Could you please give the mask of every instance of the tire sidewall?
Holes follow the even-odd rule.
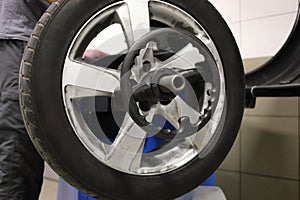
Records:
[[[212,38],[218,50],[224,67],[226,94],[226,108],[224,127],[220,127],[221,134],[208,154],[204,158],[197,157],[189,163],[175,171],[157,176],[136,176],[123,173],[106,166],[94,157],[81,143],[72,128],[66,114],[62,96],[62,74],[65,57],[71,43],[76,34],[89,17],[104,7],[117,1],[91,0],[87,1],[79,0],[77,1],[62,1],[62,6],[54,14],[51,20],[46,24],[33,60],[33,68],[31,76],[32,100],[33,109],[36,116],[36,124],[39,129],[38,138],[47,141],[47,153],[51,154],[56,158],[54,168],[61,171],[60,175],[68,181],[72,182],[76,181],[75,185],[84,191],[99,196],[104,195],[114,199],[170,199],[187,192],[201,183],[218,167],[229,151],[233,143],[239,128],[244,106],[244,80],[243,69],[238,49],[232,35],[225,22],[208,1],[204,0],[192,0],[188,1],[174,0],[168,0],[169,3],[174,4],[186,11],[199,21]]]

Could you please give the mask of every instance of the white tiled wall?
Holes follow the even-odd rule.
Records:
[[[284,199],[293,200],[299,200],[300,190],[300,174],[299,170],[300,148],[300,134],[299,130],[300,114],[300,99],[296,97],[292,98],[258,98],[255,109],[246,109],[239,135],[236,140],[234,145],[227,157],[216,173],[216,184],[222,188],[229,200],[242,200],[265,199],[280,200]],[[247,60],[247,64],[251,69],[257,67],[257,63],[261,63],[267,57],[273,56],[286,40],[296,18],[298,0],[210,0],[224,17],[236,38],[243,58]]]
[[[223,16],[227,23],[231,24],[240,22],[240,0],[209,0],[215,7]]]
[[[293,27],[293,23],[292,23],[295,19],[297,13],[287,13],[289,14],[275,15],[277,16],[258,18],[260,19],[242,21],[241,26],[241,53],[244,58],[249,58],[266,57],[273,56],[281,47],[286,40],[290,31]]]
[[[297,11],[298,1],[299,0],[241,0],[241,21],[261,18],[288,13],[295,12]]]
[[[271,57],[275,54],[286,40],[294,24],[298,7],[298,0],[225,0],[210,0],[211,3],[219,10],[231,29],[238,43],[243,58]]]

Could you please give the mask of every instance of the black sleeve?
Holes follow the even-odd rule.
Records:
[[[24,1],[28,6],[31,10],[33,14],[36,18],[38,20],[46,10],[49,6],[51,4],[49,3],[44,0],[24,0]]]

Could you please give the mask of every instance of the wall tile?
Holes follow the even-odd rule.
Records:
[[[285,42],[293,27],[296,16],[296,12],[294,13],[288,14],[271,17],[243,22],[241,24],[241,52],[243,58],[250,58],[265,57],[274,56]]]
[[[298,181],[294,181],[282,179],[278,179],[259,176],[248,175],[242,174],[241,183],[241,200],[299,200],[299,183]]]
[[[228,25],[232,32],[239,47],[240,48],[241,48],[240,43],[241,45],[241,32],[240,13],[240,0],[225,0],[227,1],[221,0],[209,0],[215,7],[220,13]]]
[[[244,70],[245,68],[245,73],[247,73],[256,69],[260,67],[272,58],[273,57],[258,57],[260,58],[245,59],[243,60]]]
[[[244,117],[241,132],[241,172],[280,177],[298,180],[299,176],[298,153],[299,153],[298,128],[298,118],[283,118],[261,117]]]
[[[241,0],[241,17],[242,21],[245,20],[249,19],[258,18],[286,13],[290,12],[297,11],[298,5],[298,0],[246,0]]]
[[[241,24],[239,23],[229,23],[228,25],[233,35],[240,50],[241,50]]]
[[[299,116],[298,111],[299,107],[298,106],[298,97],[292,97],[288,98],[257,98],[256,105],[254,109],[246,109],[245,112],[245,116],[284,116],[295,117]]]
[[[215,185],[220,187],[223,191],[225,195],[228,200],[240,200],[240,174],[235,172],[231,172],[219,170],[215,172]]]
[[[240,133],[239,133],[229,153],[223,162],[220,166],[219,169],[226,170],[234,171],[239,172],[240,170]]]
[[[227,1],[221,0],[209,0],[215,7],[220,13],[223,17],[227,23],[239,22],[240,20],[240,0],[225,0]]]

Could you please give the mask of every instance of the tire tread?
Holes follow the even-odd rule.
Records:
[[[31,82],[33,67],[35,51],[38,47],[41,38],[46,25],[51,21],[51,19],[59,9],[61,5],[67,2],[67,0],[58,0],[52,4],[42,16],[37,23],[25,48],[20,68],[19,84],[20,98],[20,105],[23,117],[24,123],[26,127],[28,133],[36,148],[39,153],[43,158],[55,171],[58,175],[64,177],[65,180],[71,182],[74,187],[79,188],[83,192],[88,195],[92,196],[94,193],[87,188],[85,188],[80,184],[71,176],[62,168],[63,164],[56,164],[60,162],[56,159],[55,155],[41,134],[40,135],[41,130],[38,124],[37,117],[34,111],[32,103],[32,97]],[[104,196],[103,196],[96,198],[103,200],[113,200]]]

